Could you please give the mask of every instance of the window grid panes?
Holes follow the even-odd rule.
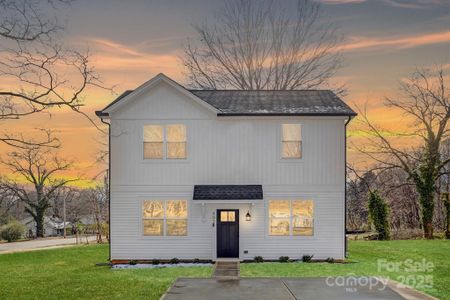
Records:
[[[282,141],[281,152],[282,158],[293,159],[300,159],[302,155],[302,147],[301,128],[301,124],[282,124]]]
[[[233,211],[221,211],[220,214],[220,221],[223,222],[235,222],[235,212]]]
[[[159,125],[145,125],[144,128],[144,141],[143,145],[144,149],[144,158],[153,159],[163,159],[163,140],[164,142],[163,133],[163,127]]]
[[[144,149],[143,153],[144,159],[186,159],[187,155],[187,143],[186,126],[182,124],[170,124],[166,125],[144,125],[144,132],[143,145]]]
[[[269,222],[268,227],[269,235],[276,236],[312,236],[314,224],[313,216],[314,212],[314,205],[312,200],[269,200]]]
[[[187,236],[187,219],[188,215],[187,208],[187,200],[145,200],[142,207],[143,213],[143,234],[147,236]]]
[[[172,125],[166,125],[167,155],[167,159],[182,159],[186,158],[186,129],[185,125],[176,124]]]

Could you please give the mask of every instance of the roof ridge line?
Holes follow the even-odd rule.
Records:
[[[269,90],[259,89],[260,90],[255,89],[251,90],[237,89],[186,89],[189,91],[194,92],[198,91],[203,92],[223,91],[242,92],[250,92],[254,91],[263,92],[286,92],[305,91],[319,91],[319,92],[323,91],[327,92],[331,92],[335,93],[332,90],[328,89],[308,89],[288,90],[277,90],[273,89]]]

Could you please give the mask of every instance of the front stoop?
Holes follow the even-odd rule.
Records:
[[[239,261],[222,261],[218,260],[215,265],[213,275],[212,277],[221,280],[235,280],[239,279],[240,273],[240,266]]]

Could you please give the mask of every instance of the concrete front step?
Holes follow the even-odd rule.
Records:
[[[215,265],[213,276],[213,278],[220,279],[239,279],[240,271],[240,266],[238,261],[217,261]]]

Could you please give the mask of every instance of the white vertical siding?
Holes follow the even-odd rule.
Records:
[[[343,118],[332,117],[324,118],[299,117],[219,118],[205,108],[163,83],[113,114],[111,122],[112,196],[111,205],[112,259],[196,258],[215,259],[215,230],[212,226],[212,212],[219,208],[239,208],[241,217],[240,228],[240,255],[243,260],[259,255],[268,258],[277,258],[282,255],[297,257],[307,253],[319,258],[335,257],[341,259],[344,255],[343,233],[344,212],[344,138],[345,130]],[[206,205],[206,222],[201,219],[201,206],[190,200],[188,237],[143,237],[141,233],[140,200],[144,199],[191,199],[194,184],[262,184],[265,199],[253,207],[251,223],[243,220],[249,204]],[[313,237],[272,237],[267,235],[267,199],[291,198],[310,199],[315,200],[315,225]],[[142,157],[142,126],[153,123],[160,124],[182,123],[187,125],[188,157],[187,161],[144,161]],[[284,161],[280,159],[280,125],[284,122],[297,122],[302,125],[303,155],[301,161]]]

